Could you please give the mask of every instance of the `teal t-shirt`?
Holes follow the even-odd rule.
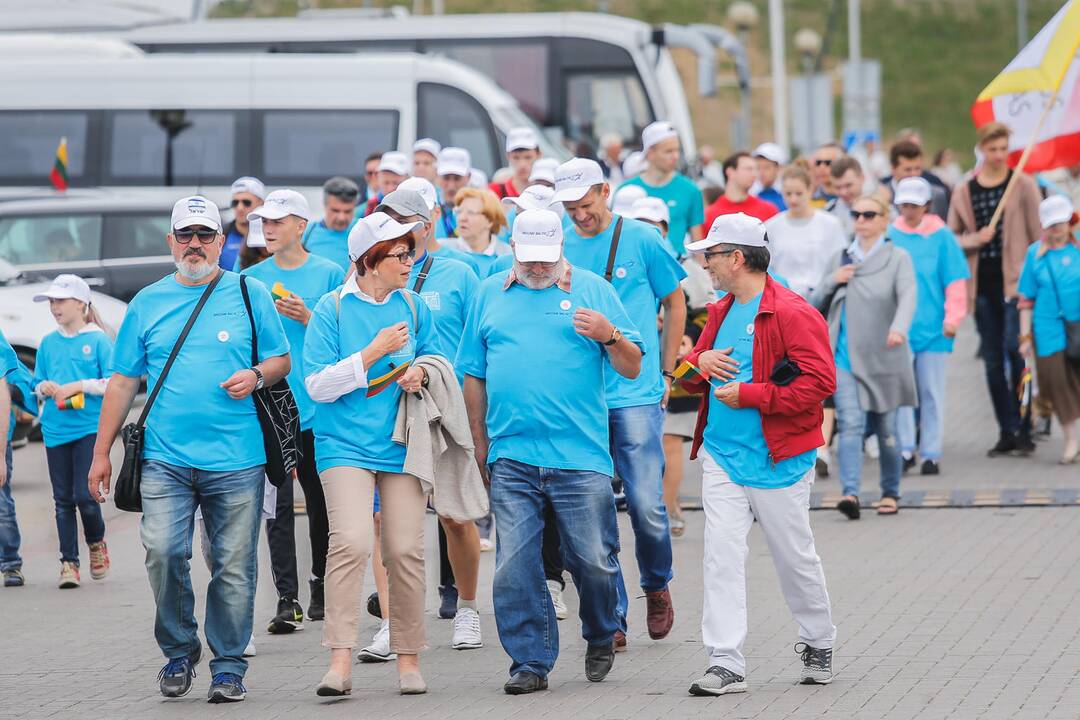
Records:
[[[66,337],[57,330],[43,338],[37,352],[34,377],[35,385],[44,381],[51,381],[62,385],[70,382],[108,378],[113,343],[101,329],[95,326],[72,337]],[[43,404],[41,416],[41,425],[46,447],[52,447],[71,442],[96,433],[103,397],[84,393],[85,405],[82,409],[59,410],[53,398],[47,398]]]
[[[812,467],[817,454],[813,450],[777,463],[773,462],[763,434],[760,412],[755,408],[733,409],[721,402],[710,392],[708,421],[704,433],[703,443],[707,451],[736,484],[757,488],[772,489],[788,487],[799,481]],[[753,349],[755,322],[761,299],[760,294],[745,304],[733,303],[717,334],[713,349],[734,348],[732,357],[740,363],[738,374],[730,382],[751,383],[753,374]]]
[[[841,309],[841,315],[836,347],[834,356],[835,364],[838,369],[842,369],[848,372],[852,370],[848,351],[848,347],[846,325],[846,298],[845,305]]]
[[[682,256],[685,252],[684,245],[685,239],[691,228],[699,226],[704,222],[704,203],[701,191],[687,176],[677,173],[668,183],[662,186],[651,186],[638,176],[624,183],[623,188],[627,185],[636,185],[644,188],[649,196],[660,198],[668,205],[670,217],[668,240],[678,256]]]
[[[352,228],[358,220],[354,219],[345,230],[333,230],[327,227],[323,220],[316,223],[309,223],[302,238],[302,243],[308,252],[334,262],[347,274],[351,265],[348,252],[348,235]]]
[[[250,323],[242,297],[237,273],[224,271],[224,276],[201,312],[176,359],[149,414],[145,430],[144,460],[155,460],[182,467],[217,472],[241,470],[264,464],[263,437],[252,398],[233,400],[220,385],[239,370],[250,367],[252,341]],[[133,378],[148,375],[148,387],[154,387],[172,349],[205,287],[183,285],[171,274],[140,291],[131,302],[116,338],[111,371]],[[289,354],[289,343],[268,289],[256,279],[247,283],[259,342],[259,360]]]
[[[1064,320],[1080,322],[1080,249],[1074,241],[1063,247],[1046,252],[1042,257],[1038,257],[1041,241],[1029,247],[1018,285],[1018,292],[1026,298],[1034,302],[1032,317],[1034,342],[1038,356],[1045,357],[1066,350],[1066,334]]]
[[[624,218],[611,281],[635,329],[640,332],[645,348],[640,375],[633,381],[611,371],[607,373],[607,400],[609,408],[615,409],[657,403],[663,398],[664,386],[661,365],[660,337],[657,328],[657,316],[661,299],[677,290],[686,272],[670,254],[664,250],[660,233],[654,226],[628,218]],[[581,237],[574,227],[564,234],[564,251],[566,259],[576,268],[583,268],[603,278],[618,216],[613,216],[612,222],[605,231],[594,237]]]
[[[381,305],[366,301],[349,292],[341,298],[339,311],[335,291],[326,295],[317,304],[308,326],[303,356],[305,372],[310,376],[364,349],[382,329],[403,321],[410,327],[410,340],[402,349],[381,358],[366,370],[368,387],[355,389],[332,402],[316,402],[314,428],[317,468],[321,472],[331,467],[346,466],[378,471],[398,473],[402,472],[406,451],[404,445],[393,442],[392,437],[401,391],[396,382],[400,368],[422,355],[441,355],[431,312],[419,296],[408,290],[394,291]],[[410,292],[416,308],[416,321],[403,295]]]
[[[457,260],[437,254],[433,258],[428,276],[418,292],[432,313],[437,343],[443,356],[451,360],[456,357],[457,351],[463,332],[467,314],[480,281],[471,267]],[[415,291],[419,274],[426,260],[426,256],[416,258],[407,287]],[[459,382],[463,379],[462,373],[457,371]]]
[[[508,273],[500,273],[481,282],[471,307],[455,364],[460,372],[486,381],[488,407],[486,421],[490,442],[488,462],[504,458],[539,467],[590,471],[612,476],[613,469],[609,446],[608,407],[605,401],[605,375],[614,372],[608,363],[606,350],[597,342],[575,332],[572,314],[581,307],[600,312],[623,331],[626,338],[643,347],[642,341],[614,290],[601,278],[578,267],[572,268],[570,293],[556,286],[534,291],[516,282],[503,290]]]
[[[4,379],[8,382],[9,386],[8,390],[11,391],[12,376],[16,371],[19,366],[17,355],[12,347],[8,342],[0,330],[0,378]],[[14,411],[14,404],[12,401],[12,407],[9,418],[9,423],[8,440],[10,440],[14,433],[16,423]],[[4,462],[1,457],[0,462]]]
[[[946,225],[927,235],[902,231],[893,224],[888,228],[887,237],[897,246],[907,251],[912,258],[917,284],[917,306],[909,334],[909,341],[912,352],[952,352],[954,340],[943,335],[943,325],[945,317],[945,290],[953,281],[970,279],[969,267],[963,251],[951,230]]]
[[[288,270],[278,267],[273,256],[245,270],[246,274],[259,280],[272,290],[275,283],[280,282],[286,290],[301,298],[308,309],[312,310],[324,295],[340,286],[344,281],[344,273],[338,265],[324,258],[311,254],[302,266]],[[304,340],[307,326],[279,313],[290,346],[291,358],[291,368],[287,379],[298,406],[302,431],[310,429],[314,421],[315,406],[307,392],[304,382],[303,357]]]
[[[439,250],[439,254],[453,250],[453,257],[464,262],[472,268],[481,281],[497,272],[498,262],[504,258],[510,258],[512,263],[512,254],[508,245],[500,240],[497,240],[496,252],[492,254],[470,252],[462,249],[445,246]]]

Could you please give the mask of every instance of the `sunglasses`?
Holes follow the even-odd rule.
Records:
[[[233,199],[231,202],[231,207],[235,209],[242,204],[245,208],[249,208],[253,206],[253,201],[249,199]]]
[[[218,232],[213,230],[205,229],[200,230],[186,229],[181,230],[174,230],[174,239],[180,244],[185,245],[189,244],[194,240],[198,240],[201,244],[206,245],[211,244],[216,239]]]
[[[883,214],[877,211],[853,211],[850,212],[851,219],[858,221],[861,218],[867,220],[871,220]]]
[[[396,253],[387,254],[386,258],[393,258],[402,264],[406,264],[406,260],[413,261],[416,255],[416,250],[407,250]]]
[[[833,161],[829,159],[815,159],[815,166],[831,166]]]
[[[713,257],[726,255],[731,254],[738,250],[733,249],[729,250],[708,252],[703,253],[704,258],[707,260],[711,259]]]

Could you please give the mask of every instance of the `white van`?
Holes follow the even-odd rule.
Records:
[[[0,189],[47,185],[59,140],[67,137],[69,181],[72,187],[174,186],[221,191],[240,175],[256,175],[270,187],[289,186],[307,190],[315,201],[323,181],[332,175],[362,176],[365,159],[372,153],[395,149],[410,150],[415,138],[428,137],[470,150],[475,167],[490,173],[502,164],[506,131],[518,126],[535,126],[510,95],[479,73],[455,61],[410,53],[370,54],[143,54],[122,59],[81,57],[77,61],[5,58],[0,80]],[[566,151],[543,139],[543,153],[562,160],[569,158]]]

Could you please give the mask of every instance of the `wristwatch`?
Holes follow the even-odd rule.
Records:
[[[615,344],[623,337],[621,331],[615,326],[612,333],[611,339],[603,343],[604,346],[611,346]]]
[[[257,379],[256,384],[254,389],[257,390],[263,389],[265,385],[264,377],[261,371],[258,367],[252,367],[249,369],[253,371]]]
[[[672,380],[673,382],[676,378],[673,372],[667,371],[662,371],[662,377]]]

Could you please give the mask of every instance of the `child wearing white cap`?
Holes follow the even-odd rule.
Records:
[[[511,172],[511,177],[504,182],[491,183],[489,187],[500,199],[519,195],[530,183],[530,177],[534,163],[540,158],[541,153],[537,133],[530,127],[518,127],[512,129],[507,133],[506,146],[506,154]]]
[[[99,580],[106,576],[110,561],[104,537],[105,525],[99,504],[90,497],[86,479],[91,464],[102,400],[108,380],[113,343],[91,302],[90,287],[77,275],[63,274],[56,277],[47,289],[33,298],[35,302],[48,302],[51,313],[59,328],[42,339],[36,355],[35,394],[44,401],[41,423],[54,502],[61,563],[59,585],[60,589],[77,588],[81,582],[77,514],[81,517],[85,539],[89,549],[91,578]]]

